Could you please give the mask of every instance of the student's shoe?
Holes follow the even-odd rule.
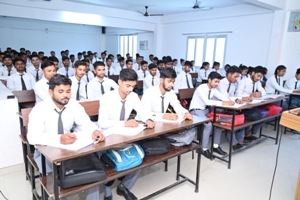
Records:
[[[247,145],[253,143],[253,140],[245,140],[243,141],[244,145]]]
[[[223,151],[220,146],[216,148],[213,148],[213,152],[217,153],[221,155],[227,155],[227,152]]]
[[[117,193],[119,196],[123,196],[126,200],[138,200],[138,198],[132,193],[121,183],[117,188]]]
[[[112,195],[111,195],[107,197],[104,196],[104,200],[112,200]]]
[[[202,151],[202,155],[209,159],[213,158],[211,152],[207,149],[208,150],[203,151],[205,150]]]
[[[258,138],[252,135],[253,136],[245,137],[244,136],[244,140],[248,140],[249,141],[250,140],[251,141],[259,139]]]
[[[245,146],[241,144],[237,143],[237,144],[233,146],[233,150],[236,150],[244,148]]]

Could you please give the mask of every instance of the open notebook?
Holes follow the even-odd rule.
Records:
[[[139,126],[134,128],[126,127],[113,127],[106,129],[102,130],[103,135],[106,137],[110,135],[116,134],[116,135],[133,136],[137,135],[138,134],[143,131],[146,127],[145,128],[144,124],[139,124]]]
[[[178,115],[178,119],[176,120],[170,120],[164,119],[161,117],[155,116],[155,117],[154,121],[157,122],[172,123],[180,123],[184,121],[183,115]]]

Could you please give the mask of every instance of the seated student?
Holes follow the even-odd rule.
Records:
[[[36,104],[50,97],[49,94],[48,89],[49,91],[49,80],[56,74],[56,70],[57,71],[54,63],[48,60],[42,63],[41,67],[43,75],[43,78],[37,82],[36,83],[33,88],[35,93]]]
[[[125,63],[125,58],[124,57],[120,57],[119,59],[118,57],[118,64],[117,62],[115,66],[114,66],[117,73],[116,75],[119,75],[121,70],[125,68],[126,68],[127,62],[128,61],[129,63],[129,60],[126,60],[126,66]],[[131,69],[132,67],[132,61],[131,63]]]
[[[273,75],[270,77],[268,79],[266,83],[265,89],[267,94],[286,94],[284,93],[290,94],[294,92],[296,93],[300,93],[300,91],[292,89],[287,89],[283,87],[283,80],[280,78],[283,77],[285,75],[286,71],[286,67],[283,65],[279,65],[275,70],[274,75]],[[283,101],[282,108],[283,112],[284,111],[288,109],[288,106],[287,101]],[[276,102],[276,104],[280,105],[282,103],[280,102]]]
[[[203,62],[203,63],[199,71],[198,72],[198,76],[196,84],[196,88],[197,87],[201,84],[203,83],[207,83],[208,81],[208,77],[211,71],[209,62]]]
[[[174,87],[175,92],[178,93],[179,88],[180,89],[184,89],[193,88],[192,79],[191,75],[189,73],[192,66],[191,62],[190,61],[186,61],[184,64],[184,68],[182,72],[177,76]]]
[[[110,79],[105,77],[105,65],[103,62],[99,61],[98,61],[93,64],[94,66],[94,72],[96,75],[96,77],[89,82],[87,86],[87,91],[88,99],[91,100],[100,100],[100,97],[106,92],[110,91],[112,87],[115,90],[119,88],[119,87],[116,83],[116,82]]]
[[[85,74],[82,78],[83,81],[87,84],[95,77],[93,72],[90,71],[90,67],[89,63],[90,64],[88,60],[84,59],[82,61],[86,62],[86,67]]]
[[[220,63],[215,61],[213,64],[212,71],[218,72],[222,77],[225,77],[226,75],[224,69],[221,69],[220,67]]]
[[[191,73],[195,73],[196,71],[195,65],[195,61],[193,59],[191,62],[192,66],[190,72]]]
[[[157,73],[156,75],[159,79],[160,77],[160,72],[162,68],[163,70],[163,61],[162,60],[158,60],[157,63]]]
[[[164,67],[167,68],[172,68],[172,63],[173,61],[171,57],[169,56],[168,56],[163,59]]]
[[[159,81],[160,81],[159,85],[152,87],[145,91],[141,101],[144,109],[148,112],[151,112],[152,115],[160,116],[164,119],[177,120],[178,115],[183,115],[185,119],[193,119],[193,116],[184,108],[180,104],[175,93],[172,89],[177,75],[175,71],[170,68],[165,68],[161,70],[160,77]],[[172,113],[166,113],[168,108],[169,104],[174,108],[176,114]]]
[[[9,55],[5,55],[3,58],[3,62],[4,66],[0,71],[0,80],[7,80],[8,77],[17,72],[12,63],[12,57]]]
[[[133,69],[133,61],[129,59],[127,60],[126,61],[126,67],[125,68]],[[119,74],[118,73],[118,75],[119,75]]]
[[[31,55],[30,60],[31,58],[31,64],[33,64],[26,69],[27,73],[31,74],[34,78],[35,78],[36,82],[40,80],[42,77],[42,70],[40,66],[41,66],[41,60],[40,60],[38,55]]]
[[[53,62],[57,72],[58,69],[58,65],[59,61],[56,57],[52,56],[51,55],[48,59],[48,61],[49,61]]]
[[[29,120],[27,137],[29,144],[34,145],[40,144],[41,145],[45,145],[53,143],[59,143],[67,145],[76,142],[76,136],[70,132],[74,124],[80,125],[84,133],[90,135],[92,140],[96,141],[98,143],[104,141],[105,138],[97,128],[95,124],[91,122],[83,107],[77,101],[70,100],[71,80],[63,75],[55,74],[49,81],[49,88],[48,92],[51,97],[40,103],[34,107],[29,115]],[[100,187],[96,186],[87,190],[87,200],[100,199],[99,188]],[[40,170],[42,170],[41,155],[39,151],[35,148],[34,155],[34,159]],[[46,173],[52,172],[52,163],[46,159]]]
[[[34,86],[35,82],[35,80],[32,75],[28,74],[24,72],[25,66],[25,61],[20,58],[15,58],[13,61],[13,65],[14,65],[17,71],[17,73],[15,73],[8,77],[7,82],[7,87],[12,91],[28,90],[32,90]]]
[[[239,68],[241,71],[241,75],[239,79],[240,80],[244,80],[242,79],[248,78],[248,67],[242,64],[240,64]]]
[[[69,66],[70,64],[69,68],[74,68],[75,60],[75,56],[76,55],[72,54],[70,56],[70,62]]]
[[[85,62],[83,61],[76,61],[73,68],[75,75],[69,78],[72,82],[71,91],[71,99],[79,101],[86,100],[87,98],[86,90],[85,85],[86,87],[86,82],[83,81],[82,78],[85,74],[86,66],[87,66]]]
[[[132,92],[137,82],[138,77],[135,70],[126,68],[128,69],[123,69],[120,73],[120,79],[118,80],[119,88],[113,91],[106,92],[100,99],[101,105],[99,110],[98,121],[101,128],[106,129],[114,126],[125,127],[137,127],[139,123],[133,119],[128,120],[129,117],[133,109],[135,110],[140,117],[142,121],[146,123],[148,129],[154,127],[154,122],[150,120],[151,114],[145,111],[137,94]],[[129,191],[132,187],[136,180],[140,171],[140,170],[126,175],[122,182],[117,188],[117,194],[125,197],[125,199],[133,200],[137,199],[134,194]],[[105,199],[112,199],[111,191],[109,187],[105,187]]]
[[[69,58],[67,56],[63,56],[62,59],[62,63],[63,67],[60,67],[57,72],[58,73],[66,76],[67,77],[71,77],[75,75],[75,74],[73,69],[69,67]],[[74,65],[75,67],[75,64]]]
[[[117,71],[115,69],[112,64],[112,60],[111,58],[107,58],[106,60],[106,64],[105,75],[108,77],[112,75],[118,75]]]
[[[268,73],[268,69],[265,67],[263,67],[264,71],[263,76],[261,79],[261,83],[264,85],[265,85],[267,80],[266,75]]]
[[[145,92],[148,88],[159,85],[159,81],[160,82],[158,77],[157,76],[157,67],[154,63],[150,63],[152,64],[149,64],[148,68],[149,72],[145,79],[144,78],[143,85],[143,91]]]
[[[228,64],[227,64],[224,66],[225,74],[227,71],[231,66]]]
[[[147,70],[148,63],[147,61],[143,61],[141,62],[141,66],[140,70],[137,71],[138,76],[138,80],[144,80],[144,79],[147,75],[149,72]]]
[[[291,90],[298,90],[299,92],[300,88],[300,68],[298,68],[296,72],[295,77],[292,78],[288,80],[287,81],[284,86],[284,88]],[[300,99],[300,97],[298,96],[289,97],[291,98],[291,106],[298,107],[299,107]]]
[[[208,77],[208,83],[200,85],[195,91],[191,102],[189,110],[192,115],[196,115],[202,117],[207,117],[211,106],[219,103],[219,101],[211,100],[213,96],[222,101],[222,105],[228,105],[226,106],[234,105],[234,102],[229,99],[225,96],[220,93],[216,88],[222,78],[220,74],[216,72],[211,72]],[[212,128],[212,124],[213,123],[209,122],[204,124],[204,128],[202,142],[202,146],[203,150],[202,153],[206,158],[211,159],[212,155],[208,148],[209,144],[209,139]],[[215,134],[213,148],[216,153],[226,154],[219,145],[221,140],[221,133],[219,132]]]

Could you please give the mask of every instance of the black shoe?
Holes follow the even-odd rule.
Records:
[[[220,146],[216,148],[213,148],[213,152],[215,152],[221,155],[227,155],[227,152],[223,151]]]
[[[237,144],[233,146],[233,150],[236,150],[244,148],[244,145],[237,143]]]
[[[253,136],[245,137],[244,136],[244,140],[250,140],[251,141],[259,139],[258,138],[252,135]]]
[[[253,140],[245,140],[243,141],[244,145],[247,145],[253,143]]]
[[[213,158],[211,152],[207,149],[207,150],[204,151],[203,149],[202,154],[203,155],[207,158],[209,159]]]
[[[119,196],[123,196],[126,200],[138,200],[138,198],[132,193],[121,183],[117,188],[117,193]]]
[[[112,200],[112,195],[111,195],[107,197],[104,196],[104,200]]]

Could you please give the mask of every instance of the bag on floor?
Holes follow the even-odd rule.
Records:
[[[145,153],[145,155],[156,155],[168,153],[170,149],[170,144],[168,139],[163,135],[159,136],[152,138],[140,141],[138,143],[143,149]]]
[[[176,146],[182,146],[191,144],[194,139],[197,132],[197,127],[193,127],[186,130],[180,132],[176,134],[171,134],[167,136],[168,139],[171,145]]]
[[[268,116],[269,114],[268,110],[267,110],[260,108],[252,108],[255,110],[259,112],[262,116],[262,118],[264,118]]]
[[[137,144],[133,143],[131,144],[129,144],[128,147],[127,147],[123,149],[114,149],[116,150],[111,149],[107,150],[105,154],[112,160],[115,165],[116,166],[112,169],[115,171],[122,171],[126,170],[139,166],[142,162],[145,155],[145,154],[141,146]]]
[[[268,110],[269,114],[268,116],[276,115],[280,113],[282,110],[283,109],[279,106],[275,104],[269,104],[265,106],[265,109]]]
[[[62,161],[60,166],[59,167],[59,185],[63,188],[67,188],[99,181],[104,180],[107,178],[106,170],[104,165],[95,154],[90,154],[83,156],[79,157],[63,161]]]
[[[230,114],[216,113],[216,122],[218,122],[223,125],[228,126],[232,126],[232,122],[233,116],[234,115]],[[235,126],[244,124],[245,120],[245,118],[244,114],[237,114],[236,113],[235,118],[234,124]],[[212,121],[214,117],[214,112],[210,112],[208,115],[208,119],[209,117]]]
[[[254,109],[245,109],[241,111],[244,115],[245,117],[245,121],[256,121],[262,119],[262,114],[258,111]]]

